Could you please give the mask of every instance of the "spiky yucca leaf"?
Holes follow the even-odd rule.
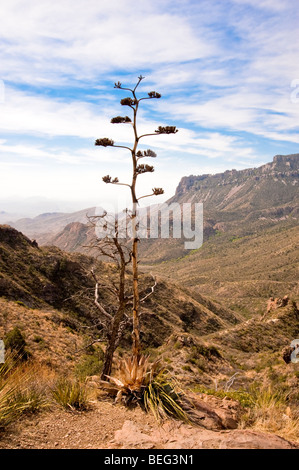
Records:
[[[160,370],[149,384],[144,391],[143,399],[145,408],[148,412],[150,410],[158,421],[164,420],[168,417],[178,419],[190,424],[191,420],[185,408],[184,396],[183,392],[179,388],[173,377],[170,376],[167,370]]]
[[[190,423],[188,413],[184,408],[183,394],[176,383],[174,379],[170,377],[169,373],[161,368],[160,360],[150,364],[148,356],[141,356],[138,362],[138,358],[133,356],[121,360],[118,365],[118,370],[117,377],[108,377],[111,383],[105,382],[101,383],[112,395],[116,396],[116,403],[122,400],[125,404],[136,402],[140,404],[148,413],[150,410],[158,421],[171,417]]]
[[[150,382],[153,372],[157,368],[157,363],[151,364],[149,362],[149,357],[143,356],[138,361],[137,357],[134,356],[120,360],[118,366],[117,377],[108,376],[111,382],[117,386],[124,393],[132,393],[130,392],[140,393],[145,386]]]

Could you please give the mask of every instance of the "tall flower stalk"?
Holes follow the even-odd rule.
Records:
[[[132,161],[132,177],[130,183],[121,183],[117,177],[112,178],[109,174],[102,178],[106,184],[123,185],[129,187],[131,194],[132,205],[131,216],[132,238],[132,268],[133,278],[132,282],[133,298],[133,304],[132,313],[133,325],[132,338],[133,344],[132,349],[133,355],[139,361],[141,354],[140,327],[140,304],[138,278],[138,208],[139,200],[143,198],[155,195],[160,195],[164,193],[163,189],[154,187],[151,194],[138,196],[136,192],[136,185],[138,176],[142,174],[155,171],[152,165],[138,163],[143,158],[156,158],[155,152],[151,150],[138,150],[138,146],[141,139],[145,137],[163,134],[174,134],[178,131],[175,126],[160,126],[152,133],[138,135],[137,126],[137,117],[139,106],[142,100],[161,99],[161,94],[154,91],[149,92],[146,96],[138,98],[136,92],[137,88],[144,77],[140,75],[134,88],[123,87],[120,82],[115,83],[114,88],[130,92],[131,96],[121,99],[120,104],[123,106],[128,106],[132,111],[132,119],[127,116],[118,116],[111,119],[111,123],[116,124],[124,123],[125,124],[129,123],[133,126],[134,140],[132,147],[121,145],[116,145],[113,140],[106,137],[95,140],[95,145],[106,147],[114,147],[127,149],[131,153]]]

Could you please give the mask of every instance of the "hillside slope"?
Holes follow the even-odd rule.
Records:
[[[219,301],[225,306],[251,317],[256,312],[262,313],[265,309],[267,300],[271,296],[283,296],[288,294],[298,301],[299,295],[298,275],[299,267],[299,251],[298,228],[285,222],[249,235],[243,235],[239,232],[220,233],[210,239],[199,249],[184,256],[180,256],[161,263],[151,264],[142,266],[144,270],[148,269],[166,279],[178,282],[194,291]],[[159,245],[155,248],[159,254]]]
[[[256,312],[263,312],[269,296],[282,296],[289,294],[298,300],[299,241],[298,223],[299,201],[299,154],[286,156],[275,156],[272,162],[259,168],[239,171],[231,171],[216,175],[190,176],[182,179],[174,197],[169,202],[203,202],[206,221],[214,230],[206,240],[201,248],[193,251],[184,250],[180,240],[151,240],[141,243],[142,249],[144,269],[149,269],[169,279],[180,281],[185,286],[192,287],[194,291],[220,301],[231,308],[249,316]]]
[[[78,222],[85,223],[87,219],[87,215],[94,215],[96,207],[93,207],[74,212],[75,213],[45,213],[33,218],[24,218],[8,224],[31,238],[36,238],[40,244],[44,236],[48,240],[49,234],[53,235],[61,231],[67,225],[74,222]]]
[[[183,177],[174,196],[168,203],[204,202],[204,245],[198,250],[184,250],[183,239],[142,239],[140,244],[141,262],[145,271],[152,271],[171,281],[179,282],[186,287],[191,287],[195,292],[220,301],[229,307],[249,316],[264,309],[266,300],[271,296],[282,296],[288,293],[298,300],[298,258],[299,168],[299,154],[275,157],[272,162],[257,168],[238,171],[234,170],[214,175],[207,175]],[[79,221],[72,221],[56,234],[52,233],[38,236],[42,243],[50,243],[70,252],[95,253],[87,247],[95,236],[94,229]]]
[[[298,436],[298,376],[295,364],[286,365],[282,358],[282,351],[299,332],[298,310],[294,302],[266,316],[244,321],[241,315],[203,295],[168,281],[158,276],[154,291],[141,305],[141,335],[144,352],[151,355],[151,359],[159,358],[162,363],[188,391],[223,416],[235,406],[239,409],[241,403],[229,401],[228,387],[232,386],[232,396],[240,400],[255,396],[251,388],[269,387],[287,395],[288,401],[276,405],[275,428],[267,421],[260,429],[272,432],[269,438],[277,448],[284,443],[273,434],[296,440]],[[92,266],[96,269],[101,285],[112,280],[115,274],[112,266],[78,253],[66,253],[55,247],[40,247],[22,234],[9,226],[0,226],[0,337],[4,337],[13,328],[17,326],[25,337],[28,348],[34,359],[62,374],[74,374],[83,363],[86,371],[86,359],[94,361],[94,351],[87,356],[85,347],[90,343],[89,328],[99,319],[98,313],[94,306],[94,283],[89,271]],[[48,435],[45,429],[50,427],[53,432],[51,443],[56,443],[61,436],[69,436],[65,428],[77,430],[80,425],[88,426],[88,415],[78,414],[84,418],[73,427],[74,419],[66,420],[59,429],[53,424],[61,412],[52,412],[38,420],[43,437]],[[231,435],[230,444],[222,436],[220,446],[239,446],[266,447],[265,436],[255,432],[235,429]],[[115,447],[112,437],[128,436],[124,422],[118,427],[114,427],[109,439],[97,440],[91,438],[90,433],[85,433],[83,446],[102,445]],[[12,430],[20,434],[22,446],[48,446],[35,432],[30,439],[26,438],[29,422],[23,421]],[[209,447],[213,436],[213,446],[220,442],[218,434],[198,436],[198,428],[191,432],[190,426],[186,431],[192,436],[194,449],[201,445]],[[116,355],[116,359],[127,354],[131,347],[131,327],[126,331]],[[153,278],[141,273],[140,286],[142,294],[149,293]],[[111,307],[112,300],[108,289],[101,287],[100,300]],[[17,442],[7,434],[0,447],[9,447]],[[78,440],[69,439],[63,442],[65,446],[78,447]],[[171,441],[178,445],[188,445],[182,436],[177,440]],[[98,364],[102,353],[102,344],[95,351]],[[137,445],[139,432],[132,437],[132,447]],[[290,413],[290,429],[284,418],[286,412]],[[98,407],[103,418],[105,406],[100,403]],[[235,420],[228,428],[235,428],[237,424]],[[162,440],[156,440],[156,446],[162,446]],[[256,426],[257,419],[247,423]],[[243,413],[251,413],[250,409],[243,409]],[[152,433],[146,442],[152,443]],[[134,428],[135,417],[129,426]],[[168,449],[172,442],[165,441]],[[100,338],[100,327],[97,331]]]
[[[16,301],[20,304],[30,309],[59,309],[64,315],[65,324],[78,332],[82,331],[82,325],[91,325],[98,322],[99,314],[94,304],[94,282],[90,270],[94,268],[100,283],[104,286],[100,289],[99,296],[101,302],[110,308],[115,302],[108,285],[115,279],[115,268],[111,265],[100,262],[88,256],[76,253],[66,253],[55,247],[39,247],[33,242],[22,234],[9,226],[0,226],[0,296],[10,301]],[[203,334],[211,333],[238,323],[241,318],[231,310],[205,298],[193,298],[191,293],[170,283],[157,279],[157,284],[153,294],[143,302],[142,307],[143,327],[141,333],[146,347],[159,347],[172,335],[192,330],[193,337],[199,337]],[[153,281],[151,276],[141,274],[140,285],[141,297],[150,292]],[[128,347],[130,343],[130,328],[126,334],[123,346]]]

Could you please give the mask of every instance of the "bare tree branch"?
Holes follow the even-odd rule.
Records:
[[[156,286],[157,286],[157,282],[155,277],[151,274],[153,281],[154,279],[154,284],[155,285],[151,286],[151,292],[150,292],[141,299],[140,302],[143,303],[149,296],[153,294]]]
[[[92,268],[91,273],[95,281],[95,297],[94,302],[97,307],[103,315],[111,321],[113,317],[109,314],[99,302],[98,299],[99,298],[98,293],[98,281],[93,269]]]

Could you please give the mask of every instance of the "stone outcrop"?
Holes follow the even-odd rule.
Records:
[[[276,309],[284,307],[288,305],[289,301],[289,299],[288,295],[285,295],[283,298],[277,297],[278,298],[270,297],[267,303],[267,308],[266,313],[268,313],[272,310],[276,310]]]
[[[238,429],[226,431],[214,431],[188,425],[178,422],[168,421],[158,428],[151,428],[145,429],[136,424],[132,421],[128,420],[124,423],[123,427],[115,432],[114,438],[110,443],[112,449],[116,445],[121,448],[170,449],[296,449],[298,446],[276,435],[248,430],[244,430]]]
[[[196,421],[202,426],[207,429],[213,430],[226,429],[236,429],[242,413],[240,403],[227,397],[223,399],[215,396],[204,394],[199,394],[188,392],[188,398],[193,406],[191,413],[192,417],[192,412],[200,418]]]

